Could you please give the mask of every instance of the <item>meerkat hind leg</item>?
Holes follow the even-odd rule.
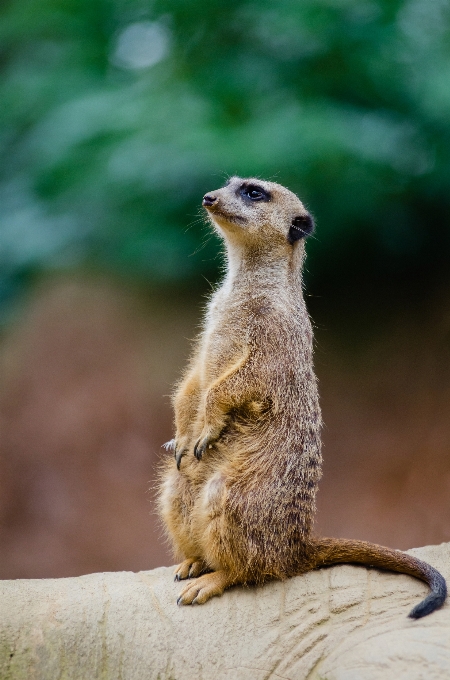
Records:
[[[178,565],[175,571],[175,576],[174,580],[177,581],[193,578],[196,578],[207,571],[208,571],[208,568],[204,561],[200,558],[195,557],[191,558],[188,558]]]
[[[181,592],[177,602],[178,605],[198,604],[203,604],[212,597],[222,595],[225,589],[231,586],[235,582],[225,570],[219,570],[201,576],[185,586]]]

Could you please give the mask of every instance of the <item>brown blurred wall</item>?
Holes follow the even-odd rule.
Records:
[[[194,337],[202,302],[198,292],[185,291],[182,298],[160,294],[149,298],[104,279],[73,278],[48,281],[35,293],[17,323],[6,333],[0,347],[0,579],[71,576],[95,571],[146,569],[172,562],[154,513],[152,488],[162,443],[172,437],[170,390],[189,354],[189,338]],[[317,530],[324,534],[372,540],[399,548],[450,540],[450,315],[444,302],[439,300],[431,309],[393,320],[354,351],[348,337],[343,345],[332,324],[317,331],[316,361],[324,414],[324,477],[319,492]]]

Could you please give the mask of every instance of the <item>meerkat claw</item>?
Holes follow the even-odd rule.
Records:
[[[182,449],[181,451],[177,451],[175,454],[175,458],[178,471],[180,470],[181,461],[182,457],[186,455],[186,449]]]
[[[194,447],[194,454],[196,458],[200,461],[205,453],[206,449],[212,449],[212,438],[209,436],[207,436],[199,439],[196,443]]]
[[[199,461],[201,460],[204,452],[206,448],[206,445],[201,445],[201,440],[199,439],[196,443],[194,447],[194,455],[197,459]]]

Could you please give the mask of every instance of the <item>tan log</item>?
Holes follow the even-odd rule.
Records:
[[[66,579],[0,581],[0,680],[11,680],[390,680],[449,679],[450,675],[450,605],[420,620],[410,620],[406,614],[427,594],[427,586],[411,577],[347,565],[341,565],[256,588],[235,588],[201,606],[177,607],[175,603],[181,584],[173,582],[172,567],[145,572],[102,573]],[[408,551],[439,569],[448,580],[450,576],[450,543]]]

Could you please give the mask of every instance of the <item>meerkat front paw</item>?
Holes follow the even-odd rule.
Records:
[[[200,437],[197,441],[194,447],[194,454],[198,461],[202,460],[203,455],[207,448],[212,448],[213,438],[209,435],[205,435],[207,436]]]
[[[177,469],[180,470],[180,466],[182,457],[188,453],[188,446],[186,442],[183,438],[178,438],[176,437],[162,445],[168,451],[172,452],[174,456],[176,461]]]
[[[194,454],[196,458],[200,461],[203,455],[207,449],[212,449],[214,444],[217,440],[222,432],[223,426],[219,428],[214,428],[216,429],[208,428],[210,429],[204,428],[201,434],[194,447]]]
[[[209,569],[202,559],[194,557],[195,558],[189,558],[185,560],[176,568],[174,580],[177,581],[194,578],[196,578]]]

